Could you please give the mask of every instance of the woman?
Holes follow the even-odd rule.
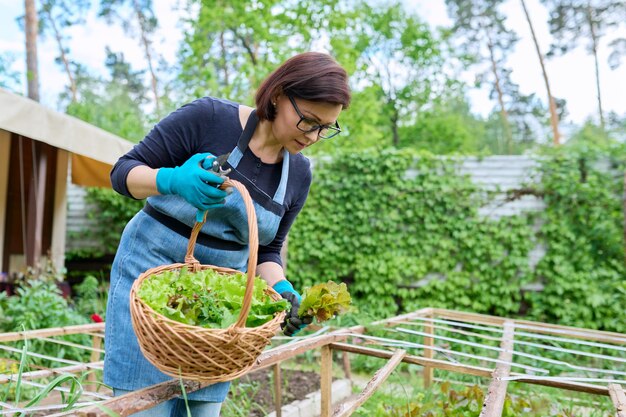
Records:
[[[210,166],[215,156],[229,153],[226,166],[231,169],[229,177],[244,184],[253,199],[258,220],[259,244],[257,273],[293,306],[282,326],[285,334],[292,335],[307,324],[297,318],[297,310],[301,297],[285,277],[280,256],[281,247],[293,222],[305,203],[311,181],[310,162],[299,152],[323,139],[339,134],[338,116],[350,103],[350,92],[346,71],[327,54],[309,52],[292,57],[275,70],[258,88],[255,109],[224,100],[206,97],[183,106],[158,123],[144,139],[117,162],[111,173],[112,187],[121,194],[137,199],[147,198],[146,206],[126,226],[111,270],[111,283],[107,308],[104,380],[118,395],[171,379],[151,365],[141,354],[130,320],[129,293],[134,280],[143,272],[151,267],[183,261],[189,237],[198,212],[210,210],[195,247],[195,256],[200,262],[245,271],[249,250],[247,244],[247,220],[242,199],[238,193],[229,194],[217,188],[223,181],[221,177],[203,168]],[[213,385],[188,395],[192,416],[217,416],[229,389],[229,382]],[[181,415],[186,405],[176,398],[137,415],[164,416]]]

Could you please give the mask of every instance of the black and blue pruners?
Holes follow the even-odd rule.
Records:
[[[214,158],[210,167],[206,167],[204,168],[214,172],[222,178],[226,179],[228,174],[231,172],[231,168],[224,168],[227,161],[230,155],[230,152],[227,153]]]

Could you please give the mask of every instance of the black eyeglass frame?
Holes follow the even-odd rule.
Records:
[[[308,129],[304,129],[299,126],[303,121],[307,121],[311,122],[312,120],[303,115],[299,109],[294,99],[291,95],[287,95],[294,109],[300,118],[300,119],[296,125],[297,129],[304,133],[309,133],[318,130],[318,138],[325,139],[329,139],[338,135],[342,131],[337,120],[333,126],[329,125],[322,125],[316,124],[312,127]],[[332,134],[328,135],[322,135],[321,133],[322,129],[327,129]]]

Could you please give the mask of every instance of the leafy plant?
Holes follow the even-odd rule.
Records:
[[[345,283],[337,284],[329,280],[327,283],[321,283],[305,289],[303,293],[303,298],[298,311],[299,316],[307,315],[315,317],[318,322],[324,322],[338,315],[348,311],[351,303],[351,298]]]
[[[165,271],[150,277],[143,281],[138,293],[139,297],[157,312],[173,320],[188,324],[211,328],[225,328],[235,323],[243,305],[247,276],[241,273],[229,275],[219,273],[211,269],[191,272],[184,266],[181,270]],[[256,327],[272,319],[275,314],[288,308],[287,300],[273,301],[267,293],[267,282],[255,276],[252,302],[246,323],[247,327]]]
[[[364,305],[373,318],[383,318],[424,307],[439,307],[512,317],[524,316],[542,321],[616,331],[626,331],[626,282],[624,276],[622,193],[626,152],[624,147],[604,142],[598,145],[582,142],[537,157],[540,164],[537,177],[523,187],[542,197],[546,205],[545,212],[492,218],[482,214],[479,209],[494,204],[495,193],[486,191],[460,173],[459,159],[405,150],[372,150],[339,152],[330,159],[317,159],[315,165],[315,177],[307,203],[290,233],[288,274],[295,283],[305,287],[323,279],[346,283],[357,308]],[[546,247],[546,254],[535,267],[530,254],[538,245]],[[524,288],[531,283],[541,283],[543,291],[529,292]]]

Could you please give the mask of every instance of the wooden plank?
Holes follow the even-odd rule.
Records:
[[[342,362],[344,373],[345,378],[352,380],[351,366],[350,359],[348,353],[344,351],[343,353],[342,351]]]
[[[92,323],[94,324],[79,325],[63,327],[14,332],[0,334],[0,342],[5,342],[38,338],[74,334],[78,334],[96,331],[104,332],[105,323]]]
[[[432,322],[426,321],[423,325],[424,332],[430,336],[424,336],[423,343],[426,346],[430,347],[434,346],[434,338],[431,336],[434,335],[434,328]],[[429,388],[432,384],[434,371],[434,367],[426,366],[423,369],[423,383],[425,388]],[[434,353],[433,349],[428,348],[424,348],[423,353],[423,357],[427,359],[432,359]]]
[[[56,162],[54,191],[52,227],[50,253],[51,259],[57,270],[62,270],[65,262],[67,227],[67,209],[68,205],[67,198],[67,191],[69,159],[69,152],[62,149],[57,149]]]
[[[421,357],[407,355],[403,360],[404,362],[423,366],[429,366],[446,371],[471,375],[488,378],[492,376],[493,369],[452,363],[434,359],[429,360]],[[525,378],[516,378],[515,382],[520,382],[569,390],[573,391],[605,396],[609,395],[607,386],[603,386],[574,382],[561,381],[548,379],[544,380],[532,378]],[[383,350],[374,349],[342,343],[332,343],[331,347],[336,350],[344,350],[353,353],[363,354],[375,357],[386,358],[391,358],[391,352]],[[518,376],[525,375],[520,373],[512,372],[511,375]]]
[[[427,366],[448,371],[489,378],[492,374],[493,370],[491,369],[467,365],[457,364],[434,359],[427,359],[422,357],[411,355],[405,355],[402,362],[423,366]],[[343,343],[333,343],[329,346],[333,349],[337,350],[366,355],[374,357],[390,359],[394,353],[390,351],[377,349]]]
[[[616,417],[626,417],[626,396],[620,384],[609,384],[608,387],[609,391],[609,395],[616,409]]]
[[[11,135],[7,130],[0,129],[0,201],[2,201],[2,207],[0,210],[0,271],[9,271],[9,265],[4,263],[4,257],[5,239],[7,239],[7,235],[5,231],[5,227],[7,214],[6,206],[8,201],[8,188],[9,175],[11,148]]]
[[[326,345],[321,347],[321,359],[320,382],[321,406],[320,417],[330,417],[332,410],[332,352],[329,346]]]
[[[333,414],[334,417],[345,417],[349,416],[360,406],[371,397],[382,384],[391,374],[402,361],[406,354],[406,351],[402,350],[397,350],[384,367],[378,370],[367,384],[361,393],[355,399],[342,404],[337,408]]]
[[[273,368],[274,372],[274,389],[275,399],[274,397],[275,405],[275,413],[276,417],[282,417],[282,376],[280,363],[276,363]]]
[[[101,347],[103,338],[95,336],[92,339],[92,346],[94,350],[91,352],[90,361],[95,362],[100,360]],[[96,391],[97,389],[97,380],[95,372],[91,372],[87,377],[87,379],[90,383],[90,389]]]
[[[47,148],[47,144],[33,141],[32,145],[34,149],[33,155],[22,155],[26,158],[33,158],[32,163],[35,168],[30,177],[28,188],[27,219],[26,224],[26,253],[25,253],[27,265],[33,267],[40,267],[39,263],[41,259],[44,236],[43,226],[45,205],[49,204],[46,200],[46,178],[48,169]]]
[[[152,407],[177,396],[181,395],[180,382],[177,378],[152,386],[104,401],[98,405],[90,406],[57,415],[60,416],[67,415],[89,417],[107,417],[110,415],[98,406],[104,406],[123,417]],[[261,354],[251,371],[265,368],[276,364],[295,356],[331,343],[345,340],[347,336],[344,330],[291,342],[268,350]],[[209,385],[193,381],[184,381],[184,386],[187,393],[196,391]]]
[[[626,335],[619,333],[585,329],[574,327],[543,323],[524,320],[509,319],[501,317],[465,312],[435,308],[433,310],[437,317],[466,322],[484,324],[498,326],[502,326],[505,321],[511,321],[517,326],[518,330],[542,334],[559,335],[567,335],[574,338],[585,339],[593,341],[598,341],[617,344],[626,344]],[[522,326],[532,326],[532,329],[527,329]]]
[[[509,376],[513,357],[514,333],[514,325],[511,321],[504,322],[504,331],[500,347],[502,349],[499,355],[499,360],[503,362],[498,363],[493,373],[493,378],[489,386],[487,395],[481,412],[479,417],[499,417],[502,415],[508,382],[507,380],[502,380],[502,378]]]

